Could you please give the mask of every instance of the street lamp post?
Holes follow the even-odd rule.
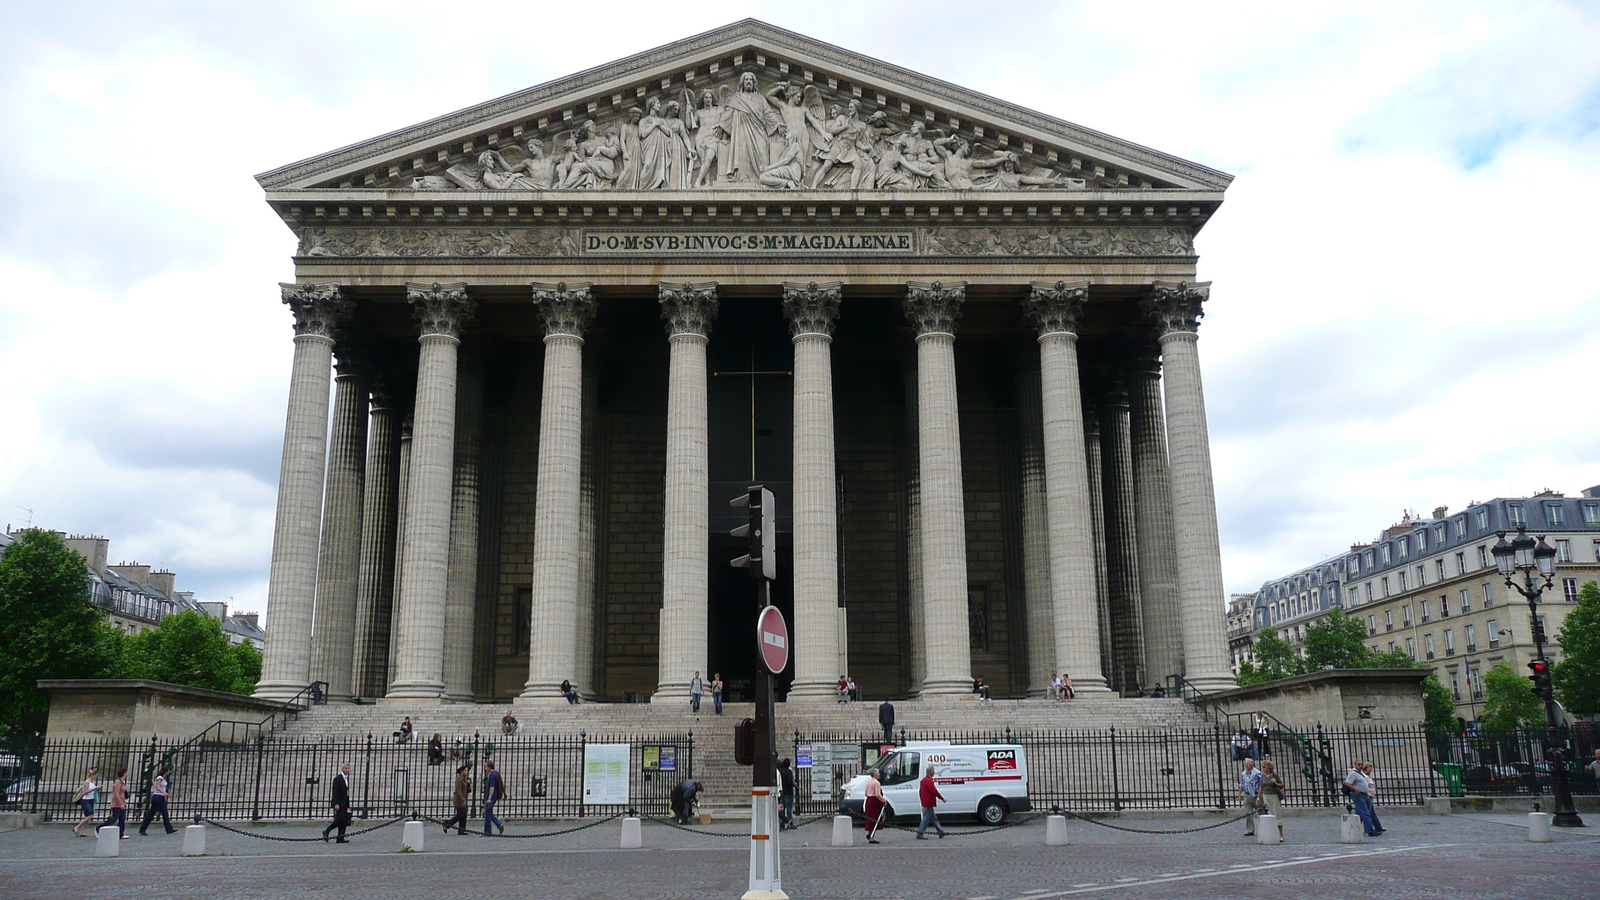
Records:
[[[1526,525],[1519,525],[1517,535],[1508,542],[1504,530],[1498,533],[1499,539],[1492,551],[1499,571],[1505,578],[1505,584],[1527,599],[1536,658],[1529,663],[1536,692],[1544,702],[1547,720],[1545,755],[1550,764],[1556,808],[1552,824],[1561,827],[1583,827],[1584,823],[1575,810],[1569,783],[1568,760],[1571,750],[1563,714],[1559,710],[1554,698],[1549,663],[1544,651],[1545,633],[1538,612],[1538,603],[1543,592],[1553,586],[1556,552],[1541,536],[1536,540],[1527,534]],[[1520,574],[1522,580],[1519,585],[1515,577]]]

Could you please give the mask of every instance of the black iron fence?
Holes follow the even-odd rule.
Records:
[[[127,767],[132,810],[142,809],[154,774],[162,767],[172,767],[169,808],[174,819],[316,819],[328,816],[331,779],[345,764],[351,767],[351,808],[356,818],[386,818],[416,812],[442,819],[454,815],[452,798],[457,768],[468,765],[473,790],[469,815],[481,815],[485,763],[493,760],[505,790],[495,812],[503,819],[578,818],[635,809],[646,815],[667,815],[672,786],[693,776],[694,743],[692,734],[611,735],[520,735],[492,741],[480,738],[435,752],[420,742],[398,744],[383,739],[293,739],[258,731],[241,741],[207,740],[172,746],[157,742],[49,741],[30,752],[23,767],[38,774],[24,778],[4,795],[8,807],[62,817],[77,815],[72,798],[91,769],[101,774],[100,809],[109,809],[109,788],[118,768]],[[626,780],[626,803],[598,803],[586,790],[586,765],[592,787],[605,778],[619,793]],[[605,744],[610,754],[595,753]]]

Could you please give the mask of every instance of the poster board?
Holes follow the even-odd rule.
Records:
[[[642,767],[644,771],[657,772],[655,771],[669,772],[676,771],[676,745],[644,745],[642,749]]]
[[[832,745],[828,743],[817,743],[810,747],[810,780],[812,800],[829,800],[833,797],[832,758]]]
[[[589,744],[585,746],[584,759],[584,780],[583,795],[585,804],[610,805],[626,805],[629,801],[629,774],[630,744]]]

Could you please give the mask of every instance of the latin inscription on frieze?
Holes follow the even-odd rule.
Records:
[[[907,230],[887,232],[691,231],[668,233],[634,233],[588,232],[582,236],[581,246],[585,254],[607,255],[720,254],[846,253],[885,254],[913,254],[915,250],[914,232]]]

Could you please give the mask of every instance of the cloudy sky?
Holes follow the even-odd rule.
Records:
[[[1202,277],[1216,282],[1202,334],[1227,588],[1238,592],[1334,553],[1416,509],[1600,484],[1600,417],[1594,413],[1600,344],[1600,228],[1600,4],[1551,2],[1067,3],[541,3],[454,6],[435,2],[88,2],[8,4],[0,99],[0,520],[111,536],[113,556],[175,569],[180,587],[251,610],[263,607],[292,334],[275,283],[292,278],[292,237],[262,201],[255,173],[750,16],[1235,174],[1225,206],[1199,237]]]

